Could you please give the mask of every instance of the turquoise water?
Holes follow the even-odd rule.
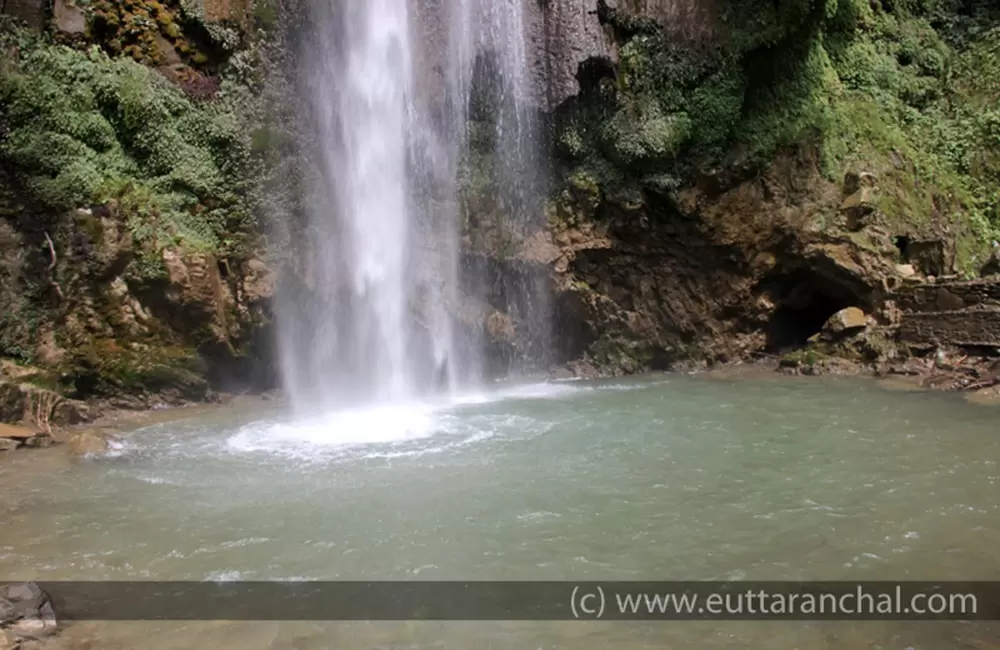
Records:
[[[271,404],[218,410],[134,431],[123,448],[100,458],[70,460],[62,450],[17,453],[0,466],[5,511],[0,540],[0,575],[10,579],[293,579],[550,580],[927,580],[996,579],[1000,573],[1000,519],[998,509],[1000,438],[996,410],[968,405],[955,395],[886,392],[869,382],[839,379],[744,381],[661,375],[629,380],[513,386],[456,402],[341,413],[306,423],[288,423]],[[68,647],[223,648],[744,648],[993,648],[1000,635],[993,624],[854,622],[802,623],[231,623],[76,623],[58,641]]]

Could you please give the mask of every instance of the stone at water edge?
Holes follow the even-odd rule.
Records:
[[[68,442],[71,453],[81,456],[91,454],[99,454],[109,451],[120,439],[113,435],[98,429],[86,429],[73,435]]]
[[[0,587],[0,601],[3,605],[4,613],[2,623],[15,639],[40,639],[55,633],[57,628],[56,614],[48,596],[36,583],[24,582],[22,583],[11,583]]]
[[[30,428],[5,424],[0,424],[0,451],[10,451],[21,446],[38,448],[51,446],[55,441],[51,434],[46,433],[39,430]]]
[[[5,599],[0,599],[0,626],[4,626],[8,623],[13,621],[20,617],[20,614],[14,604]]]
[[[867,327],[868,321],[866,314],[860,308],[854,307],[848,307],[837,312],[827,320],[822,329],[825,334],[838,334],[849,331],[863,329]]]
[[[39,430],[21,426],[17,426],[0,423],[0,438],[7,438],[24,441],[43,433]]]
[[[48,601],[48,596],[35,583],[28,582],[10,583],[0,587],[0,598],[14,606],[17,619],[37,615],[40,607]]]
[[[55,444],[55,440],[52,435],[43,433],[24,440],[24,446],[31,448],[44,448],[52,446]]]
[[[29,618],[18,620],[9,628],[11,633],[17,638],[28,639],[42,639],[48,636],[55,634],[57,630],[57,623],[54,611],[50,603],[45,603],[40,610],[38,617]]]

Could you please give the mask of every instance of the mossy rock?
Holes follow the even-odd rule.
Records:
[[[203,399],[208,391],[208,383],[205,377],[206,369],[200,357],[192,350],[175,347],[156,347],[144,344],[134,344],[125,348],[117,341],[109,339],[98,339],[76,350],[71,360],[63,370],[63,380],[71,386],[69,392],[79,397],[94,395],[135,394],[156,394],[166,392],[175,392],[185,399]]]
[[[830,355],[816,347],[809,347],[797,350],[782,356],[779,363],[780,366],[789,368],[810,367],[830,359]]]

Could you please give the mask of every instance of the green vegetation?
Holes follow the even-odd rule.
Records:
[[[76,207],[116,200],[142,250],[154,253],[166,245],[181,245],[189,249],[208,249],[228,253],[255,225],[249,193],[252,167],[250,137],[242,122],[247,108],[238,91],[224,85],[218,101],[196,103],[158,73],[128,58],[113,59],[96,47],[82,52],[30,37],[16,30],[6,30],[4,47],[17,46],[20,58],[0,76],[0,117],[7,133],[0,143],[0,165],[11,171],[13,183],[19,190],[14,198],[25,211],[46,214],[58,213]]]
[[[74,385],[60,387],[71,394],[87,395],[94,394],[114,394],[120,391],[131,392],[155,392],[170,388],[175,388],[187,393],[186,397],[195,398],[203,396],[206,386],[204,378],[204,363],[189,349],[159,346],[140,349],[123,349],[117,342],[107,339],[97,339],[74,351],[72,380]]]
[[[1000,83],[1000,29],[996,10],[984,2],[937,0],[780,0],[764,3],[748,0],[723,0],[721,31],[727,36],[702,47],[669,36],[658,26],[602,5],[600,17],[615,28],[621,47],[621,62],[612,72],[594,74],[581,99],[561,113],[555,147],[573,173],[585,168],[613,200],[629,199],[641,188],[670,191],[686,183],[693,169],[731,163],[765,165],[784,147],[813,142],[822,153],[823,172],[838,182],[847,171],[871,171],[880,178],[879,206],[896,232],[910,232],[943,223],[953,225],[965,247],[964,264],[973,262],[969,248],[1000,233]]]
[[[812,367],[830,358],[828,354],[814,347],[800,349],[787,354],[781,357],[780,362],[781,366],[795,368],[804,366],[807,367]]]

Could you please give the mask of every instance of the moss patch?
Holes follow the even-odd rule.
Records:
[[[189,349],[172,347],[135,345],[127,348],[110,339],[96,339],[74,351],[74,356],[62,370],[64,390],[75,397],[87,397],[93,395],[111,395],[124,392],[134,394],[155,393],[168,389],[175,389],[188,398],[203,397],[207,389],[203,365],[196,353]]]

